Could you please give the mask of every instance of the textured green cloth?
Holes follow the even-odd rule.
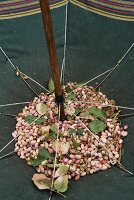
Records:
[[[114,66],[130,46],[133,42],[134,37],[134,26],[133,22],[120,21],[107,18],[94,14],[69,4],[68,23],[67,54],[65,76],[66,81],[86,82],[100,73]],[[46,44],[44,44],[44,38],[41,15],[37,14],[32,16],[0,21],[0,44],[13,62],[17,66],[24,72],[45,86],[47,80],[51,77],[51,73]],[[66,200],[127,200],[134,200],[134,178],[127,175],[122,171],[115,167],[111,169],[81,178],[79,182],[70,181],[68,190],[66,193]],[[32,176],[34,172],[33,168],[26,165],[26,162],[20,159],[16,155],[6,159],[0,160],[0,200],[43,200],[48,199],[49,192],[45,191],[38,191],[31,181]],[[132,50],[119,67],[106,82],[102,85],[101,89],[110,99],[114,99],[118,105],[134,107],[134,50]],[[16,76],[14,70],[0,51],[0,104],[27,101],[32,100],[34,96],[21,79]],[[123,119],[122,124],[129,124],[129,135],[125,140],[123,145],[124,151],[122,164],[132,172],[134,169],[134,117]],[[59,62],[59,66],[61,66],[63,53],[64,33],[65,7],[52,10],[54,28]],[[0,146],[1,148],[12,138],[11,134],[15,127],[15,119],[8,117],[0,116]],[[6,112],[16,114],[21,111],[23,105],[4,108],[0,106],[0,112]],[[1,155],[14,149],[14,143],[5,150]],[[38,93],[44,90],[38,87],[34,84],[32,84]],[[58,195],[54,195],[53,200],[64,199]],[[122,113],[127,113],[131,111],[123,110]],[[90,85],[94,85],[95,81]],[[102,78],[97,80],[99,82]]]

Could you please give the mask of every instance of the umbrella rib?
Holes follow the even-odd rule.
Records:
[[[110,152],[109,151],[107,148],[96,136],[82,121],[80,118],[79,120],[82,124],[88,131],[99,143],[102,147],[107,153],[109,155]],[[127,173],[133,176],[134,176],[134,173],[133,173],[125,168],[120,162],[119,160],[118,162],[118,159],[114,157],[114,158],[117,163],[114,163],[114,162],[110,160],[110,161],[112,165],[116,164],[119,168],[120,166],[120,170],[121,169]],[[76,117],[77,117],[73,112],[71,113]],[[67,105],[64,106],[69,107]]]
[[[57,132],[56,145],[55,153],[54,162],[54,166],[52,176],[51,188],[50,193],[49,200],[53,199],[52,198],[54,185],[54,180],[56,168],[57,158],[58,153],[58,149],[59,135],[59,129],[60,115],[60,105],[59,103],[58,110],[58,128]]]
[[[114,71],[115,70],[119,67],[121,63],[125,58],[131,50],[133,48],[134,44],[134,42],[125,53],[115,66],[108,74],[109,75],[105,75],[107,76],[94,88],[96,89],[100,87],[105,81]]]
[[[63,84],[64,86],[65,78],[65,67],[66,57],[67,43],[67,32],[68,18],[68,3],[70,2],[67,2],[66,7],[66,13],[65,20],[64,35],[64,48],[63,57],[61,71],[60,81],[64,83]]]
[[[117,107],[123,109],[130,110],[134,110],[134,107],[130,107],[117,105],[105,104],[106,105],[102,104],[104,105],[96,104],[94,106],[108,107]],[[91,103],[87,101],[82,101],[82,103],[89,104]],[[78,101],[74,101],[78,103],[80,102]]]
[[[6,147],[8,147],[14,140],[15,142],[15,139],[19,137],[21,134],[22,133],[18,133],[15,137],[8,142],[4,147],[0,149],[0,154],[4,149],[5,151]],[[44,113],[38,117],[33,121],[28,125],[31,125],[43,116],[44,116],[45,113]]]
[[[27,102],[22,102],[12,103],[0,105],[0,107],[6,107],[10,106],[21,105],[31,103],[29,101]]]
[[[105,78],[107,79],[111,74],[119,65],[124,59],[128,54],[130,52],[134,45],[134,42],[125,53],[122,57],[123,58],[119,59],[118,63],[113,67],[106,71],[100,74],[86,82],[82,84],[80,84],[82,85],[73,90],[69,93],[68,94],[68,95],[73,92],[80,88],[81,87],[88,84],[89,83],[104,75],[108,73],[109,71],[109,73]]]
[[[9,156],[15,153],[15,151],[12,151],[0,157],[0,160]]]
[[[35,83],[47,92],[49,92],[47,89],[35,80],[29,76],[24,73],[20,71],[19,71],[21,75],[26,76],[28,76],[26,77]],[[17,71],[18,69],[17,68],[10,59],[0,45],[0,49],[7,59],[13,68]],[[22,77],[21,76],[21,78],[22,78]]]

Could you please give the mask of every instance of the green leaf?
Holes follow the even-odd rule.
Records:
[[[94,115],[94,117],[98,118],[99,119],[104,120],[108,117],[107,116],[106,112],[101,109],[95,107],[91,107],[90,109],[89,107],[89,112]]]
[[[60,177],[58,176],[64,175],[68,172],[69,166],[67,165],[62,165],[56,170],[55,174],[55,178]]]
[[[62,193],[66,191],[68,187],[68,175],[63,175],[59,177],[55,180],[54,185],[54,187],[57,192],[61,192]]]
[[[76,141],[73,136],[71,137],[74,148],[76,149],[80,146],[79,145]]]
[[[74,135],[72,134],[75,133],[75,130],[72,128],[70,128],[69,131],[70,136]]]
[[[97,119],[95,120],[94,120],[91,122],[90,122],[89,126],[91,131],[95,133],[99,132],[103,132],[105,130],[106,126],[107,125],[103,124],[105,123]]]
[[[51,131],[57,133],[58,132],[57,127],[56,125],[52,125],[50,128]]]
[[[45,136],[48,136],[49,134],[50,126],[42,126],[40,129],[41,134]]]
[[[77,83],[76,86],[76,88],[78,88],[82,86],[83,86],[84,83]]]
[[[74,107],[70,107],[72,106],[68,107],[65,109],[65,111],[66,113],[71,116],[74,115],[75,111]]]
[[[80,114],[82,110],[81,108],[75,108],[75,113],[74,113],[76,116]]]
[[[70,143],[69,142],[65,142],[57,141],[59,142],[55,141],[52,143],[52,147],[55,152],[56,152],[56,149],[59,154],[59,152],[64,155],[65,154],[67,154],[70,147]]]
[[[76,93],[72,92],[68,95],[67,100],[74,100],[75,96],[75,94]]]
[[[55,90],[54,82],[52,78],[49,80],[48,87],[49,91],[52,92]]]
[[[57,137],[56,133],[54,132],[50,132],[48,136],[47,137],[47,138],[52,139],[56,139]]]
[[[77,83],[76,86],[76,88],[83,86],[84,83]]]
[[[89,111],[87,111],[80,114],[80,116],[84,118],[89,118],[90,114],[91,115]]]
[[[83,135],[84,129],[82,128],[78,128],[76,132],[76,134],[80,136]]]
[[[42,118],[37,119],[39,118],[32,115],[28,115],[23,119],[30,124],[35,121],[35,124],[38,125],[42,124],[45,120],[46,119]]]
[[[34,183],[38,188],[38,189],[42,190],[46,189],[50,189],[51,187],[51,182],[52,182],[50,178],[46,177],[44,174],[34,174],[32,178],[32,179]]]
[[[65,91],[68,93],[70,93],[72,90],[68,84],[65,88]]]
[[[46,113],[48,109],[47,105],[43,103],[39,103],[36,105],[36,109],[39,114],[41,114],[41,115]]]
[[[40,149],[38,155],[44,157],[45,159],[49,159],[51,156],[51,155],[48,150],[44,149]]]
[[[31,163],[33,167],[39,166],[43,161],[50,158],[51,156],[51,155],[48,150],[44,149],[40,149],[38,154],[37,159],[36,159]]]

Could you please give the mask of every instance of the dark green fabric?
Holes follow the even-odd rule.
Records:
[[[133,22],[128,22],[115,20],[97,15],[69,4],[68,23],[67,58],[66,63],[66,81],[73,81],[84,82],[92,78],[102,72],[114,66],[121,57],[133,42],[134,28]],[[41,16],[39,14],[31,16],[15,19],[0,21],[0,44],[11,59],[14,64],[18,66],[23,71],[45,86],[47,81],[51,76],[50,68],[46,44],[44,46],[44,39]],[[102,200],[106,199],[113,200],[133,200],[134,192],[134,178],[127,175],[122,171],[114,167],[108,170],[84,177],[79,182],[70,181],[69,188],[66,194],[66,200]],[[25,162],[16,156],[0,160],[0,200],[41,200],[48,199],[49,192],[45,191],[40,191],[36,189],[31,180],[34,171],[31,167],[27,166]],[[125,106],[134,107],[134,50],[132,50],[121,65],[103,85],[100,90],[110,98],[116,100],[117,104]],[[0,51],[0,104],[2,104],[32,100],[34,96],[20,78],[16,77],[14,71]],[[129,135],[125,140],[123,145],[124,151],[123,160],[122,162],[128,170],[134,171],[134,136],[133,132],[134,128],[134,117],[123,119],[122,124],[129,124]],[[52,11],[54,27],[59,61],[60,67],[63,54],[64,32],[65,6]],[[13,118],[0,116],[0,147],[2,147],[12,138],[11,134],[15,127],[15,121]],[[23,106],[14,106],[6,108],[0,108],[0,112],[6,112],[16,114],[22,110]],[[2,154],[14,149],[13,143]],[[34,84],[32,84],[39,94],[42,90]],[[53,195],[55,200],[64,198],[58,195]],[[125,109],[122,113],[129,113]],[[96,81],[91,84],[94,85]]]

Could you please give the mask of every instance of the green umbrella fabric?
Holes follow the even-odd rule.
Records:
[[[68,5],[67,45],[65,76],[65,82],[72,81],[85,82],[116,65],[119,60],[134,42],[134,1],[81,1],[83,0],[76,1],[72,0]],[[14,64],[22,71],[31,77],[45,87],[48,79],[52,77],[46,43],[44,36],[42,20],[39,7],[39,2],[35,0],[17,1],[11,1],[0,1],[0,45]],[[112,199],[123,200],[133,200],[134,192],[134,178],[130,176],[115,166],[111,169],[91,175],[83,177],[80,181],[70,181],[68,190],[66,193],[66,200],[87,200],[92,199],[97,200]],[[1,160],[0,161],[0,200],[29,200],[48,199],[49,195],[49,191],[39,191],[33,184],[31,180],[34,170],[33,168],[28,166],[25,161],[22,160],[15,155]],[[16,76],[15,70],[7,60],[0,50],[0,112],[16,114],[21,111],[24,105],[17,105],[5,107],[1,105],[17,102],[28,102],[34,98],[34,94],[20,78]],[[107,95],[109,99],[114,99],[118,105],[132,107],[134,107],[134,50],[133,48],[120,65],[104,83],[101,87],[101,91]],[[66,9],[66,1],[60,1],[50,1],[52,11],[52,15],[59,65],[60,69],[62,64],[64,41],[64,32]],[[134,136],[133,132],[134,128],[134,118],[130,117],[122,120],[122,124],[129,124],[129,133],[123,144],[123,151],[122,164],[132,172],[134,169]],[[12,117],[0,116],[0,148],[7,144],[12,138],[11,134],[15,127],[15,119]],[[44,92],[44,90],[31,81],[29,82],[38,93]],[[14,150],[14,142],[5,151],[1,152],[0,156]],[[122,114],[132,113],[132,110],[122,109]],[[101,77],[90,84],[99,83],[104,77]],[[54,195],[53,199],[64,199],[58,195]]]

